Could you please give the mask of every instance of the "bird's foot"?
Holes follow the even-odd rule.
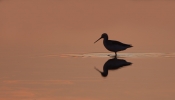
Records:
[[[106,55],[112,58],[116,58],[118,56],[114,55]]]

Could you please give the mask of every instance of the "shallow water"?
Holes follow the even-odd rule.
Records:
[[[175,53],[117,53],[117,58],[145,58],[149,57],[147,58],[154,57],[161,57],[159,58],[164,57],[175,57]],[[84,58],[89,57],[114,57],[115,56],[114,53],[87,53],[85,54],[61,54],[61,57],[80,57]],[[52,57],[57,56],[59,55],[57,55],[45,55],[48,56],[54,56]]]
[[[175,20],[175,13],[173,9],[175,9],[174,1],[171,0],[167,1],[150,0],[146,1],[133,0],[127,1],[120,0],[102,1],[93,1],[63,1],[31,0],[27,1],[21,0],[0,0],[0,18],[1,22],[0,27],[0,94],[0,100],[174,100],[175,98],[175,72],[174,74],[175,66],[175,48],[174,44],[175,30],[174,26]],[[124,51],[118,52],[117,59],[113,58],[114,54],[106,50],[103,45],[101,40],[94,44],[94,41],[98,39],[103,32],[108,33],[109,39],[116,40],[133,45],[133,47]],[[104,72],[103,75],[99,72]]]
[[[79,99],[88,100],[108,100],[106,99],[114,100],[118,99],[127,100],[128,98],[132,98],[132,100],[139,99],[147,100],[150,99],[160,100],[169,99],[173,99],[175,90],[174,89],[175,78],[174,67],[175,63],[174,61],[174,57],[158,56],[160,57],[148,56],[142,56],[146,53],[141,54],[135,53],[131,56],[125,56],[133,53],[119,53],[119,59],[123,59],[134,64],[123,67],[116,70],[109,70],[107,77],[102,77],[100,73],[94,69],[95,67],[102,71],[104,64],[108,60],[113,58],[107,56],[108,53],[89,53],[87,54],[67,54],[56,56],[40,56],[27,58],[23,57],[20,59],[16,59],[12,62],[14,66],[8,66],[8,64],[3,64],[7,66],[1,70],[1,98],[5,100],[9,100],[13,98],[17,100],[45,100],[49,99],[54,100],[58,99],[69,100],[81,100]],[[132,56],[136,54],[136,57]]]

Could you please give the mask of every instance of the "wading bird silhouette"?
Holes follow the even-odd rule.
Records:
[[[132,45],[123,43],[118,41],[112,40],[108,40],[108,35],[105,33],[103,33],[99,39],[94,42],[95,43],[101,39],[103,38],[103,44],[107,50],[114,52],[115,52],[115,56],[117,56],[117,52],[120,51],[124,50],[128,48],[133,47]]]

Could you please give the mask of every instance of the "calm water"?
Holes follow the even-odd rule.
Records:
[[[133,54],[132,57],[127,57],[122,55],[128,55],[128,53],[120,53],[119,56],[123,56],[118,58],[134,63],[130,66],[126,66],[115,70],[109,70],[107,77],[102,77],[100,73],[93,68],[95,67],[99,69],[99,70],[103,71],[103,64],[112,57],[103,56],[110,53],[93,53],[91,54],[75,54],[74,55],[67,54],[67,56],[59,55],[51,56],[47,56],[25,57],[23,56],[17,59],[13,59],[10,63],[3,63],[4,68],[1,71],[1,88],[0,97],[5,100],[11,100],[12,98],[18,100],[48,100],[46,99],[55,100],[61,99],[66,100],[81,100],[79,99],[88,100],[108,100],[106,99],[115,100],[117,99],[128,100],[129,97],[133,100],[140,100],[138,99],[146,100],[151,99],[158,100],[173,99],[175,98],[174,94],[175,92],[174,88],[175,78],[174,67],[175,63],[174,61],[174,57],[158,56],[160,57],[144,57],[139,53],[140,57],[133,57],[139,54]],[[89,55],[87,56],[79,56],[81,55]],[[12,64],[14,66],[8,66]]]
[[[175,20],[175,4],[173,0],[164,1],[153,0],[143,1],[136,0],[124,1],[122,0],[100,1],[101,3],[97,0],[93,2],[89,1],[55,1],[31,0],[27,1],[21,0],[17,0],[13,1],[9,0],[0,0],[0,49],[0,99],[3,100],[174,100],[175,98],[175,72],[174,74],[175,66],[175,48],[174,44],[175,30],[174,26]],[[107,51],[104,47],[101,40],[94,44],[93,42],[99,38],[103,32],[108,33],[109,39],[116,40],[133,45],[134,47],[118,53],[118,59],[112,59],[113,53]],[[113,70],[107,70],[111,65],[114,65]],[[104,78],[100,72],[105,72]]]

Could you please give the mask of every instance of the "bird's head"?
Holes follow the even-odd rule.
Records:
[[[108,35],[105,33],[103,33],[99,39],[94,42],[95,43],[101,39],[104,38],[104,39],[108,39]]]
[[[104,32],[101,36],[101,38],[105,38],[109,36],[105,33]]]

